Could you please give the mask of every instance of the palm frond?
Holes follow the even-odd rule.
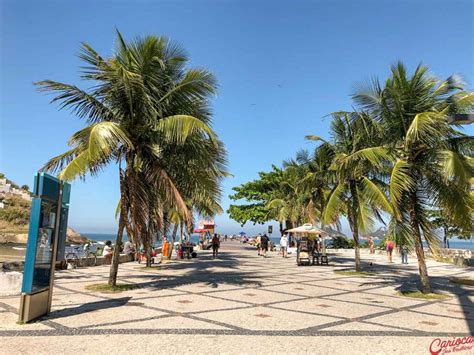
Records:
[[[334,223],[335,220],[338,219],[343,209],[343,205],[345,202],[343,198],[343,195],[345,191],[345,187],[344,183],[339,183],[336,188],[332,191],[323,214],[323,223],[327,225]]]
[[[163,119],[159,120],[155,127],[155,130],[164,134],[168,141],[177,143],[178,144],[183,144],[188,138],[190,136],[194,134],[206,134],[210,140],[214,142],[216,140],[216,136],[213,130],[206,124],[200,120],[194,117],[185,115],[173,115],[175,116],[170,116]]]
[[[400,206],[402,203],[402,197],[405,192],[412,191],[416,186],[415,182],[410,174],[412,167],[409,163],[403,160],[399,159],[395,164],[392,170],[390,181],[390,197],[393,207],[393,212],[396,214],[400,212]]]

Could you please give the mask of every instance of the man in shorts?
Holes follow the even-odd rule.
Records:
[[[268,236],[265,233],[261,238],[261,250],[262,256],[266,257],[266,254],[268,250],[269,240]]]
[[[286,234],[283,234],[280,239],[280,249],[283,258],[287,258],[288,244],[288,238]]]
[[[220,246],[220,241],[218,236],[216,235],[218,234],[214,234],[214,235],[211,242],[212,243],[213,257],[214,258],[218,256],[218,250]]]

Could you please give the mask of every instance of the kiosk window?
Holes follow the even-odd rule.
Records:
[[[54,237],[54,228],[56,217],[56,204],[51,203],[43,200],[41,206],[41,211],[37,242],[36,245],[36,255],[33,279],[33,291],[37,291],[44,288],[49,287],[49,283],[51,272],[51,266]]]

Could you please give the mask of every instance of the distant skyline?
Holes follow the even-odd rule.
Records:
[[[313,148],[315,144],[304,141],[304,135],[313,134],[328,138],[329,112],[351,109],[350,95],[356,85],[375,76],[383,80],[388,75],[390,65],[401,59],[412,70],[421,62],[429,66],[433,74],[441,78],[454,74],[461,74],[471,91],[473,87],[473,1],[375,1],[220,1],[216,0],[176,1],[40,1],[2,0],[0,4],[0,171],[20,185],[32,185],[34,173],[50,158],[66,150],[69,137],[84,125],[83,121],[49,103],[51,97],[37,92],[32,82],[50,79],[83,86],[78,73],[80,62],[77,57],[81,41],[86,41],[104,56],[110,56],[114,47],[115,28],[119,29],[127,39],[146,34],[164,35],[183,46],[189,54],[192,66],[207,68],[215,74],[219,83],[219,94],[211,101],[214,114],[213,127],[226,145],[232,177],[224,181],[222,207],[227,210],[232,187],[258,177],[258,171],[270,171],[272,163],[279,166],[284,159],[292,158],[300,148]],[[69,225],[81,232],[114,233],[116,229],[115,210],[119,196],[117,166],[111,166],[98,177],[73,182]],[[224,214],[215,218],[222,233],[237,233],[243,229]],[[267,227],[247,225],[243,228],[250,233],[263,232]],[[474,135],[474,124],[465,128],[466,133]]]

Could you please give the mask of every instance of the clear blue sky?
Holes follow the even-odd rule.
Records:
[[[427,1],[274,1],[204,1],[39,1],[1,0],[0,4],[1,18],[0,171],[19,184],[31,185],[34,172],[51,157],[66,150],[68,137],[83,126],[82,121],[48,103],[50,97],[36,92],[31,82],[50,79],[81,85],[78,76],[79,61],[76,56],[81,41],[86,41],[105,56],[111,54],[114,44],[116,26],[127,38],[150,33],[168,36],[186,48],[194,66],[203,66],[214,72],[219,81],[219,94],[213,101],[214,127],[227,146],[231,171],[235,176],[225,181],[223,205],[227,209],[232,187],[256,177],[258,172],[293,156],[299,148],[312,146],[303,140],[306,134],[328,135],[328,120],[322,117],[333,111],[352,108],[349,96],[355,84],[376,75],[383,78],[387,75],[390,64],[401,58],[411,69],[422,61],[442,79],[454,73],[461,73],[472,90],[473,70],[473,4],[471,0]],[[74,183],[69,224],[83,232],[115,232],[114,210],[118,198],[117,169],[112,166],[98,178]],[[224,215],[216,219],[223,233],[239,232],[241,228]],[[474,127],[469,127],[468,132],[474,134]]]

